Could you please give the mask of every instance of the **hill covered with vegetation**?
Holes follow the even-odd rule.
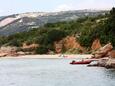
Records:
[[[39,45],[36,49],[32,50],[39,54],[46,54],[49,50],[55,52],[54,42],[59,41],[68,36],[73,36],[75,37],[77,42],[79,42],[81,46],[85,48],[90,50],[92,43],[96,38],[100,39],[102,45],[108,43],[110,41],[115,48],[115,8],[111,8],[113,9],[110,12],[110,13],[103,15],[99,15],[95,17],[91,17],[79,18],[78,20],[68,21],[53,23],[48,23],[41,27],[37,28],[35,28],[27,32],[18,33],[13,35],[7,36],[8,37],[2,36],[0,38],[0,46],[13,46],[22,47],[23,43],[26,43],[28,45],[34,44],[38,44]],[[68,50],[63,49],[62,52],[64,53],[68,51]]]
[[[14,34],[18,32],[22,32],[32,30],[32,28],[37,28],[44,25],[44,24],[49,23],[54,23],[64,21],[68,21],[75,20],[79,18],[82,18],[88,16],[92,16],[92,17],[103,14],[107,13],[109,11],[95,10],[72,10],[74,11],[70,11],[56,12],[30,12],[18,14],[15,14],[7,16],[0,17],[0,35],[2,35],[6,36]]]

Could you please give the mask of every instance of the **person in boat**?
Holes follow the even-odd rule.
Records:
[[[75,63],[77,61],[73,60],[72,63]]]
[[[83,62],[84,61],[83,57],[81,61]]]
[[[77,61],[74,60],[70,63],[75,63]],[[84,62],[84,59],[80,60],[83,62]]]

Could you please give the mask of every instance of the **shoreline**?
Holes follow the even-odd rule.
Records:
[[[55,54],[57,55],[30,55],[16,56],[12,56],[0,57],[0,59],[64,59],[62,58],[73,59],[71,58],[75,59],[73,58],[80,58],[78,59],[82,58],[86,59],[89,58],[87,59],[91,58],[92,55],[90,54],[84,54],[82,55],[78,54],[74,55],[76,54],[72,55],[68,55],[60,56],[60,54]]]

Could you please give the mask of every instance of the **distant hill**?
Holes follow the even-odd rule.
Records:
[[[11,35],[17,33],[32,30],[30,29],[38,27],[42,26],[47,23],[53,23],[63,21],[67,21],[76,20],[76,19],[88,16],[93,17],[91,16],[103,15],[109,11],[105,11],[89,10],[77,10],[75,11],[70,11],[54,12],[49,13],[43,12],[32,12],[28,13],[16,14],[8,16],[4,16],[0,17],[0,35]]]

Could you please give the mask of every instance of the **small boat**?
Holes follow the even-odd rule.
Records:
[[[73,65],[76,64],[89,64],[93,61],[89,60],[76,61],[73,60],[73,61],[69,63]]]

